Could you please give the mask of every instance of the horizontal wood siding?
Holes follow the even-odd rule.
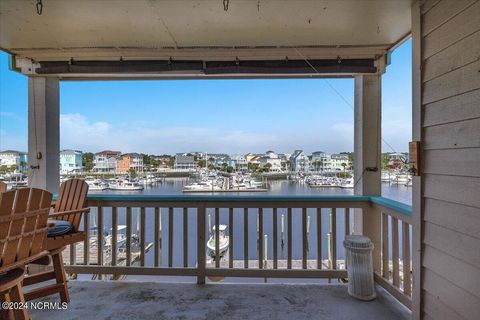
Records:
[[[442,200],[462,205],[480,208],[480,198],[479,194],[480,186],[480,178],[449,175],[439,175],[425,174],[425,185],[424,196],[427,198],[431,198],[439,200]]]
[[[460,315],[446,305],[437,297],[435,297],[426,291],[424,289],[423,294],[423,298],[425,307],[426,315],[425,319],[446,320],[465,320],[465,318]]]
[[[428,81],[466,65],[476,61],[480,59],[480,48],[476,45],[480,40],[480,30],[468,36],[462,41],[458,42],[424,61],[424,67],[425,70],[423,78],[423,82]]]
[[[478,18],[480,15],[480,2],[477,0],[474,4],[456,14],[452,13],[450,14],[454,17],[446,21],[437,21],[436,25],[441,25],[437,28],[434,31],[423,37],[423,50],[422,54],[424,59],[428,58],[435,54],[437,54],[446,48],[462,40],[469,35],[472,34],[480,29],[480,22]],[[443,0],[435,6],[447,7],[452,0]],[[433,12],[429,10],[423,18],[423,21]]]
[[[480,271],[479,266],[464,263],[460,260],[444,252],[433,247],[428,247],[423,258],[423,265],[427,268],[442,276],[447,280],[455,284],[464,289],[477,298],[480,298],[480,278],[478,275]]]
[[[426,198],[424,204],[424,220],[437,225],[446,226],[450,229],[462,234],[468,235],[480,239],[480,210],[477,208],[430,198]]]
[[[425,268],[423,274],[423,285],[425,290],[434,296],[438,297],[438,300],[445,304],[447,306],[454,312],[458,314],[465,319],[470,320],[477,320],[480,312],[480,300],[463,289],[427,268]],[[432,315],[431,315],[432,319],[438,319]]]
[[[473,4],[477,0],[451,0],[449,1],[445,1],[439,5],[434,6],[429,13],[425,17],[422,22],[422,35],[425,36],[432,32],[434,30],[450,20],[469,6]]]
[[[470,63],[434,79],[424,83],[423,88],[423,104],[426,104],[444,99],[480,88],[480,79],[479,75],[480,65],[480,61],[477,61]]]
[[[480,117],[480,110],[479,106],[480,96],[480,89],[479,89],[462,94],[454,96],[437,102],[428,104],[423,107],[424,113],[424,119],[423,126],[426,127],[473,119]]]
[[[447,172],[451,175],[470,177],[480,177],[480,167],[479,163],[480,155],[480,148],[465,148],[461,149],[452,149],[430,150],[426,150],[424,155],[425,169],[424,173],[441,174]]]
[[[421,314],[424,319],[449,320],[478,319],[480,314],[480,0],[428,0],[423,3],[421,22],[422,30],[422,131],[424,168],[423,182],[422,275],[421,286],[422,306]]]

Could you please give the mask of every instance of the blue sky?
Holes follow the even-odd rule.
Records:
[[[115,149],[125,152],[141,152],[158,154],[197,150],[201,151],[233,153],[262,152],[272,149],[278,152],[290,153],[295,149],[304,149],[307,153],[321,149],[330,152],[353,151],[353,143],[353,79],[286,79],[282,80],[204,80],[122,81],[61,82],[61,148],[70,148],[96,152],[103,149]],[[397,151],[406,151],[411,135],[411,41],[407,41],[392,54],[392,62],[383,76],[382,105],[382,138]],[[0,149],[27,150],[27,77],[8,70],[8,55],[0,51]],[[350,104],[347,104],[328,84],[332,85]],[[392,151],[390,147],[383,145],[383,151]]]

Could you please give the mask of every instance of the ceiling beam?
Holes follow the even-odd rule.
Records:
[[[242,75],[246,74],[253,75],[259,74],[266,75],[295,75],[336,74],[376,74],[378,70],[373,59],[338,59],[302,60],[278,60],[260,61],[256,60],[244,61],[200,61],[196,60],[188,61],[162,60],[139,60],[117,61],[43,61],[38,62],[39,66],[35,70],[35,74],[46,75],[57,75],[68,76],[69,74],[98,76],[104,74],[115,74],[128,76],[129,74],[162,75],[181,75],[186,73],[209,76],[214,75]]]

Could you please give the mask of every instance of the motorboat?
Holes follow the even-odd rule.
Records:
[[[119,180],[109,184],[109,189],[113,190],[128,191],[135,191],[142,190],[144,189],[143,185],[139,184],[137,181],[131,180]]]
[[[218,256],[223,257],[228,249],[229,245],[229,237],[226,233],[227,226],[221,224],[218,226],[219,240]],[[211,257],[215,258],[217,254],[216,253],[216,226],[213,226],[212,230],[212,234],[210,236],[209,240],[207,241],[208,255]]]
[[[354,188],[354,181],[353,176],[352,178],[342,179],[344,180],[339,183],[339,187],[344,188]]]
[[[89,187],[89,191],[102,191],[108,189],[108,184],[98,179],[93,179],[95,180],[85,180]]]
[[[390,181],[392,178],[390,172],[382,171],[381,174],[381,181],[384,182],[390,182]]]
[[[126,225],[118,225],[117,228],[116,240],[116,244],[117,250],[124,247],[126,242],[126,229],[127,229]],[[104,237],[105,244],[107,248],[111,248],[113,245],[113,228],[111,228],[109,233]]]

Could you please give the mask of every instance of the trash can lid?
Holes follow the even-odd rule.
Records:
[[[361,235],[347,235],[345,238],[344,242],[344,246],[347,248],[371,248],[373,244],[369,238],[365,236]]]

